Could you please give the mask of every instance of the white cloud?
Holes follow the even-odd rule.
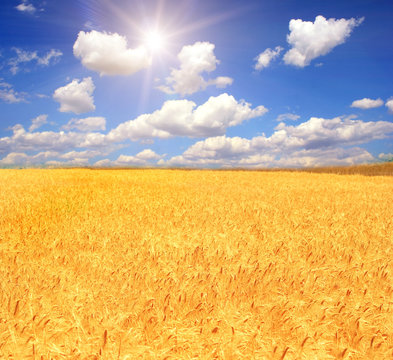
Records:
[[[5,152],[13,152],[36,151],[63,151],[67,149],[72,149],[81,145],[85,138],[85,134],[71,132],[67,133],[62,131],[58,132],[49,131],[39,132],[26,132],[22,125],[17,124],[12,128],[13,136],[0,138],[0,153]]]
[[[380,153],[378,156],[379,159],[383,161],[393,161],[393,153]]]
[[[98,167],[109,167],[113,166],[113,162],[111,160],[107,159],[104,159],[100,160],[94,163],[93,166]]]
[[[37,118],[32,119],[32,124],[29,128],[30,133],[31,132],[37,129],[43,125],[47,123],[48,114],[43,114],[36,117]]]
[[[22,3],[17,6],[16,7],[17,10],[21,12],[25,12],[27,13],[34,14],[35,13],[37,9],[30,3],[26,0],[23,0]]]
[[[386,102],[385,106],[388,108],[389,112],[393,114],[393,98],[391,99],[390,99]]]
[[[126,38],[116,33],[111,34],[104,32],[93,31],[89,32],[80,31],[76,41],[73,46],[73,50],[75,57],[79,58],[84,66],[89,69],[97,72],[101,75],[129,75],[150,66],[152,61],[147,49],[143,46],[133,49],[128,49]]]
[[[51,62],[51,61],[53,58],[55,62],[59,57],[61,57],[63,54],[60,50],[52,49],[45,55],[37,58],[37,63],[40,65],[44,66],[48,66]]]
[[[214,79],[208,80],[208,85],[213,85],[217,87],[218,88],[224,88],[232,84],[233,83],[233,79],[229,77],[221,76],[218,77]]]
[[[27,155],[23,153],[10,153],[2,159],[0,161],[0,165],[19,165],[25,163],[27,158]]]
[[[27,63],[34,61],[41,66],[48,66],[57,62],[58,60],[63,54],[60,50],[52,49],[49,52],[42,56],[38,56],[37,51],[26,51],[19,48],[13,48],[17,56],[10,59],[8,63],[10,66],[10,71],[15,75],[20,69],[20,64]]]
[[[22,166],[26,166],[42,164],[48,159],[54,157],[58,156],[58,152],[48,151],[40,152],[34,155],[28,155],[24,153],[20,153],[14,152],[10,153],[2,159],[0,161],[0,165]]]
[[[335,47],[345,42],[355,27],[361,24],[364,18],[358,19],[337,19],[331,18],[327,19],[320,15],[316,17],[314,22],[292,19],[289,24],[290,34],[287,35],[287,41],[292,47],[284,56],[284,62],[289,65],[304,67],[310,64],[313,59],[327,54]]]
[[[281,122],[287,120],[295,121],[299,119],[300,117],[300,116],[295,114],[289,113],[284,113],[286,114],[282,114],[278,115],[277,119],[275,119],[279,122]]]
[[[12,85],[8,83],[4,82],[0,77],[0,99],[8,103],[15,103],[24,102],[26,101],[25,97],[26,95],[25,93],[21,93],[14,90]]]
[[[278,155],[274,153],[262,153],[250,148],[250,154],[234,154],[222,152],[222,156],[209,157],[197,154],[196,151],[188,151],[182,155],[173,157],[169,161],[159,160],[158,165],[171,166],[204,167],[208,166],[228,168],[234,167],[249,168],[263,168],[278,167],[282,168],[289,167],[310,167],[330,165],[350,165],[375,161],[374,157],[364,149],[357,147],[347,149],[339,148],[318,149],[306,150],[304,149]]]
[[[79,79],[75,79],[70,83],[66,85],[55,90],[53,97],[56,101],[60,103],[59,111],[64,112],[73,112],[77,114],[93,111],[95,110],[94,100],[92,95],[95,88],[94,84],[91,77],[84,78],[81,82]]]
[[[71,160],[65,161],[52,160],[45,162],[44,166],[49,167],[59,168],[66,167],[73,167],[88,166],[89,164],[89,160],[85,158],[76,158]]]
[[[109,132],[107,138],[112,141],[121,141],[126,139],[135,140],[154,137],[167,138],[174,136],[203,137],[225,134],[226,128],[238,125],[246,120],[260,116],[267,112],[267,108],[260,106],[252,109],[250,104],[243,101],[237,102],[234,97],[225,93],[215,97],[210,97],[207,102],[197,107],[194,102],[187,100],[178,100],[166,101],[163,105],[161,109],[149,114],[144,114],[135,119],[121,124],[116,128]]]
[[[0,153],[42,151],[70,152],[78,148],[95,151],[108,152],[112,149],[122,147],[121,144],[129,140],[134,141],[140,140],[145,143],[155,137],[162,138],[167,138],[175,136],[200,137],[212,136],[224,134],[227,127],[235,126],[249,119],[263,115],[268,110],[262,106],[251,108],[251,105],[243,101],[238,102],[231,95],[223,94],[217,97],[212,97],[197,108],[195,103],[187,100],[180,100],[168,101],[158,110],[150,114],[144,114],[135,119],[121,124],[105,134],[93,131],[104,126],[104,118],[91,118],[75,120],[66,125],[67,130],[76,129],[88,132],[74,131],[59,131],[27,132],[22,125],[17,124],[12,129],[13,135],[0,138]],[[37,126],[43,119],[42,117],[33,122]],[[144,156],[147,160],[148,153],[141,153],[138,157]]]
[[[9,60],[10,70],[14,76],[19,70],[19,64],[23,63],[27,63],[37,59],[37,52],[33,52],[25,51],[21,49],[17,48],[13,48],[17,55],[17,57],[12,58]]]
[[[145,160],[156,160],[161,158],[162,156],[155,153],[153,150],[149,149],[146,149],[140,152],[136,155],[134,156],[137,157],[138,159]]]
[[[73,129],[75,129],[84,132],[89,132],[94,131],[105,130],[106,128],[106,119],[103,117],[86,117],[88,118],[80,119],[71,119],[66,125],[62,126],[62,129],[69,131]]]
[[[328,166],[346,166],[374,162],[375,159],[369,152],[362,148],[356,147],[347,149],[339,148],[304,150],[297,151],[291,154],[288,154],[282,157],[273,164],[272,165],[276,167],[305,167]]]
[[[272,60],[276,59],[279,55],[283,49],[282,47],[278,46],[274,49],[268,48],[263,52],[258,55],[255,60],[256,60],[255,69],[257,70],[261,70],[269,66]]]
[[[344,147],[366,143],[376,139],[383,139],[393,134],[393,124],[389,122],[366,122],[345,118],[324,119],[312,118],[306,122],[293,127],[280,123],[275,132],[269,137],[263,135],[249,139],[237,137],[232,138],[224,136],[211,137],[197,142],[186,150],[182,155],[176,156],[167,161],[162,160],[158,164],[173,166],[207,166],[211,165],[228,167],[239,166],[264,167],[277,166],[281,167],[290,166],[347,165],[375,160],[366,150],[356,147],[348,148]]]
[[[158,86],[158,89],[166,93],[172,94],[177,93],[183,96],[195,93],[195,92],[206,89],[207,86],[213,85],[219,88],[223,88],[232,84],[233,79],[221,76],[213,79],[206,79],[201,75],[206,72],[209,73],[215,70],[217,65],[219,62],[214,53],[215,44],[207,42],[197,42],[192,45],[183,46],[177,57],[180,63],[180,67],[177,69],[172,69],[170,76],[166,78],[166,85]]]
[[[352,102],[351,107],[355,108],[366,109],[376,108],[384,105],[384,102],[379,98],[375,100],[368,98],[362,98],[364,99],[357,100]]]
[[[145,149],[134,156],[126,155],[121,155],[114,161],[107,159],[100,160],[95,163],[94,166],[102,167],[111,166],[151,166],[156,163],[153,162],[163,158],[163,156],[156,153],[150,149]]]
[[[97,150],[93,150],[75,151],[74,150],[63,154],[59,155],[59,158],[69,160],[79,159],[83,158],[84,159],[88,159],[104,155],[102,154],[107,154],[107,152],[105,152]]]
[[[366,122],[354,119],[350,116],[345,118],[339,117],[331,119],[327,119],[312,117],[308,121],[295,126],[288,126],[281,122],[276,128],[276,132],[271,136],[278,140],[282,137],[286,145],[295,144],[298,142],[300,147],[304,147],[306,149],[310,149],[343,145],[351,145],[364,143],[373,140],[386,138],[389,134],[393,133],[393,123],[384,121],[370,122]]]
[[[149,161],[153,160],[157,160],[161,158],[162,156],[157,154],[153,151],[150,149],[145,149],[139,153],[134,156],[122,155],[120,155],[116,161],[116,164],[120,165],[122,164],[127,165],[125,164],[132,165],[132,164],[139,165],[145,165],[149,163]]]

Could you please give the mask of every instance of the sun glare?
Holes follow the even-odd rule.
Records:
[[[165,41],[163,34],[157,31],[151,31],[146,34],[145,39],[145,45],[153,52],[158,52],[164,49]]]

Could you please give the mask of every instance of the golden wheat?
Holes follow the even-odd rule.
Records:
[[[140,170],[76,170],[1,170],[0,178],[0,358],[9,359],[331,359],[391,359],[393,355],[393,177],[375,177],[287,172]]]

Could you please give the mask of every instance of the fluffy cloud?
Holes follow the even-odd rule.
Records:
[[[389,112],[393,114],[393,98],[391,99],[390,99],[386,102],[385,106],[388,108]]]
[[[150,149],[146,149],[133,156],[125,155],[121,155],[114,161],[107,159],[99,160],[93,165],[99,167],[112,166],[150,166],[154,165],[154,161],[160,160],[163,156],[156,153]]]
[[[27,13],[34,14],[35,13],[37,9],[27,0],[22,0],[22,3],[16,6],[16,9],[21,12],[25,12]]]
[[[55,90],[53,97],[56,101],[60,103],[59,111],[64,112],[73,112],[79,114],[95,110],[94,100],[92,95],[95,88],[94,84],[90,76],[89,78],[84,78],[81,82],[79,79],[75,79],[70,83],[66,85]]]
[[[59,158],[68,160],[81,159],[81,158],[86,159],[94,158],[95,157],[100,156],[107,153],[102,151],[96,150],[85,150],[83,151],[70,151],[66,153],[59,155]]]
[[[260,106],[252,109],[250,104],[243,101],[237,102],[234,97],[225,93],[215,97],[210,97],[207,102],[197,107],[194,102],[187,100],[178,100],[166,101],[163,105],[161,109],[156,111],[151,114],[144,114],[135,119],[121,124],[116,128],[109,132],[107,138],[112,141],[121,141],[126,139],[135,140],[154,137],[167,138],[174,136],[203,137],[225,134],[226,128],[241,124],[243,121],[260,116],[267,112],[267,108]]]
[[[272,166],[279,167],[310,167],[334,165],[337,166],[344,166],[368,163],[375,161],[375,159],[367,150],[357,147],[347,149],[339,148],[304,150],[297,151],[291,154],[286,154],[272,164]]]
[[[24,102],[26,101],[25,97],[26,95],[25,93],[21,93],[14,90],[12,85],[8,83],[4,82],[0,77],[0,99],[8,103],[15,103]]]
[[[22,125],[17,124],[12,129],[13,133],[12,136],[0,138],[0,153],[7,152],[41,151],[63,151],[66,149],[72,149],[76,147],[80,147],[85,139],[84,135],[80,133],[74,133],[72,132],[66,133],[62,131],[58,132],[49,131],[39,132],[26,132]]]
[[[48,66],[57,62],[59,58],[63,55],[60,50],[52,49],[44,55],[40,56],[38,55],[37,51],[30,52],[23,50],[19,48],[12,48],[16,53],[16,57],[11,58],[8,63],[10,66],[10,71],[15,75],[20,69],[20,64],[27,63],[34,61],[41,66]]]
[[[170,76],[166,78],[166,85],[157,87],[162,91],[169,94],[177,93],[183,96],[195,93],[195,92],[206,89],[207,86],[213,85],[219,88],[224,88],[227,86],[232,84],[233,79],[226,77],[219,77],[212,79],[206,79],[201,75],[206,72],[208,73],[214,71],[219,62],[214,53],[215,45],[208,42],[196,42],[195,44],[186,46],[183,47],[177,56],[181,66],[177,69],[172,69]]]
[[[206,102],[197,108],[195,103],[187,100],[180,100],[168,101],[158,110],[150,114],[144,114],[135,119],[121,124],[105,134],[93,131],[104,129],[105,118],[89,118],[70,121],[65,127],[67,131],[59,131],[27,132],[22,125],[15,125],[12,129],[13,135],[0,138],[0,154],[13,152],[18,153],[36,151],[45,151],[70,152],[76,149],[85,149],[82,151],[99,151],[107,153],[121,147],[123,143],[129,140],[134,141],[140,140],[144,142],[155,137],[162,138],[167,138],[175,136],[200,137],[220,135],[225,133],[227,127],[238,125],[244,121],[263,115],[268,110],[262,106],[251,109],[251,105],[243,101],[238,102],[231,95],[223,94],[217,97],[212,97]],[[35,119],[32,130],[46,119],[42,116]],[[146,152],[138,154],[138,158],[146,160],[150,153]],[[81,154],[74,157],[82,158]],[[79,131],[71,131],[75,128]]]
[[[2,159],[0,161],[0,166],[28,166],[42,164],[50,158],[59,156],[57,152],[49,151],[41,152],[34,155],[28,155],[24,153],[20,153],[14,152],[10,153]]]
[[[380,153],[378,156],[379,159],[383,161],[393,161],[393,153]]]
[[[224,135],[227,127],[236,125],[250,118],[262,115],[266,110],[263,106],[252,109],[250,105],[244,102],[238,102],[231,96],[224,94],[212,98],[198,107],[193,102],[185,100],[167,101],[162,108],[151,114],[146,114],[120,125],[106,134],[95,132],[69,132],[59,131],[27,132],[20,124],[12,127],[13,135],[0,138],[0,153],[5,157],[0,161],[0,165],[7,166],[14,164],[44,164],[53,166],[86,165],[95,157],[101,157],[123,146],[126,140],[144,140],[154,137],[186,136],[191,137],[208,137],[202,141],[198,141],[187,149],[184,153],[169,160],[149,149],[132,156],[123,154],[113,161],[108,159],[98,160],[95,166],[126,166],[133,165],[151,166],[156,164],[171,166],[214,166],[223,167],[307,166],[337,164],[350,164],[376,160],[365,150],[355,146],[379,139],[384,139],[393,136],[393,123],[385,121],[365,122],[352,116],[329,119],[312,117],[306,122],[293,126],[280,122],[270,136],[262,135],[251,138],[229,137]],[[88,120],[85,124],[73,122],[71,126],[90,126]],[[47,118],[36,117],[37,126]],[[380,154],[380,159],[388,159],[391,154]],[[39,152],[34,155],[26,155],[31,152]]]
[[[367,98],[362,98],[364,99],[357,100],[352,102],[351,107],[355,108],[366,109],[376,108],[381,106],[385,103],[379,98],[375,100]]]
[[[64,154],[54,151],[44,151],[33,155],[29,155],[23,152],[14,152],[10,153],[2,159],[0,159],[0,166],[10,167],[17,166],[21,166],[28,167],[32,166],[49,167],[83,166],[89,165],[89,159],[104,155],[104,153],[99,151],[80,151],[82,152],[72,151]]]
[[[281,122],[276,128],[276,132],[271,136],[280,143],[287,146],[292,147],[292,144],[297,144],[301,147],[308,149],[345,145],[353,145],[368,142],[373,140],[386,138],[388,134],[393,133],[393,123],[384,121],[370,122],[365,122],[361,120],[357,120],[350,117],[344,118],[339,117],[330,119],[317,118],[313,117],[306,122],[302,123],[297,126],[288,126]]]
[[[80,119],[71,119],[67,124],[62,127],[62,129],[69,131],[73,129],[75,129],[84,132],[89,132],[94,131],[105,130],[106,128],[106,119],[103,117],[86,117],[88,118]]]
[[[284,113],[286,114],[282,114],[278,115],[278,116],[276,120],[280,122],[287,120],[295,121],[299,119],[300,117],[300,116],[295,114],[289,113]]]
[[[186,150],[182,155],[174,157],[167,161],[162,160],[158,164],[173,166],[207,166],[212,165],[228,167],[238,166],[257,167],[280,166],[309,166],[335,164],[347,165],[375,160],[372,155],[365,150],[357,147],[347,148],[348,146],[366,143],[376,139],[383,139],[393,133],[393,124],[389,122],[366,122],[345,118],[324,119],[318,118],[312,118],[308,121],[296,126],[290,126],[280,123],[273,134],[269,138],[263,135],[248,139],[237,137],[231,137],[221,136],[208,138],[197,142]]]
[[[55,167],[78,166],[85,166],[89,165],[89,160],[96,157],[106,155],[114,149],[109,149],[109,151],[92,150],[76,151],[70,151],[62,154],[60,153],[54,153],[54,155],[50,157],[50,160],[44,161],[43,165],[51,167]]]
[[[350,165],[375,161],[374,157],[364,149],[357,147],[347,149],[341,148],[316,149],[310,150],[304,149],[278,155],[274,153],[261,153],[251,148],[249,153],[240,154],[228,153],[222,152],[223,157],[209,157],[198,155],[192,151],[188,151],[182,155],[174,157],[167,161],[161,160],[157,164],[164,166],[174,166],[203,167],[210,166],[228,168],[236,167],[245,168],[262,168],[277,167],[281,168],[296,167],[309,167],[331,165]],[[227,146],[231,149],[231,141],[225,141]],[[238,142],[239,138],[234,140]]]
[[[304,67],[310,64],[313,59],[327,54],[335,47],[345,42],[355,27],[361,24],[364,18],[358,19],[327,19],[320,15],[316,17],[314,22],[292,19],[289,24],[290,34],[287,35],[287,41],[292,47],[284,56],[284,62],[289,65]]]
[[[63,164],[87,164],[91,158],[100,156],[104,156],[122,147],[121,145],[114,145],[104,146],[103,144],[98,148],[90,147],[90,149],[80,151],[70,150],[77,148],[88,148],[86,140],[89,135],[93,135],[94,133],[89,134],[69,132],[70,133],[49,131],[41,132],[26,132],[24,128],[20,125],[13,126],[13,136],[0,138],[0,154],[5,153],[9,153],[0,161],[0,165],[16,165],[43,164],[47,161],[59,161]],[[27,155],[26,152],[38,152],[36,155]]]
[[[282,47],[278,46],[274,49],[275,50],[268,48],[263,52],[259,54],[255,60],[256,60],[255,69],[257,70],[261,70],[269,66],[272,60],[276,59],[279,55],[283,49]]]
[[[31,132],[37,129],[46,123],[47,123],[48,114],[43,114],[36,117],[37,118],[32,119],[32,124],[29,128],[30,133]]]
[[[71,167],[75,167],[88,166],[89,164],[89,160],[84,158],[76,158],[68,161],[64,161],[52,160],[48,161],[43,164],[44,165],[49,168],[56,168]]]
[[[99,32],[94,30],[89,32],[80,31],[76,41],[73,46],[73,50],[75,57],[79,58],[84,66],[89,69],[97,72],[101,75],[129,75],[134,73],[151,65],[151,58],[146,48],[142,46],[134,49],[127,48],[127,42],[126,38],[116,33],[111,34],[104,32]]]

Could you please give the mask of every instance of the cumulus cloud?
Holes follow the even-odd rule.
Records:
[[[94,147],[94,144],[87,144],[87,138],[94,135],[94,133],[87,134],[83,133],[68,132],[68,133],[62,131],[58,132],[49,131],[41,132],[26,132],[22,125],[15,125],[12,129],[13,133],[12,136],[0,138],[0,154],[7,154],[0,163],[0,165],[41,164],[47,161],[59,161],[64,164],[68,163],[73,164],[79,163],[84,164],[88,163],[90,159],[100,156],[104,156],[124,146],[117,144],[112,144],[106,145],[101,143],[99,147]],[[26,152],[39,152],[34,155],[27,155]],[[75,148],[84,148],[87,150],[76,151]]]
[[[282,137],[287,145],[298,142],[300,146],[309,149],[342,145],[351,145],[363,143],[373,140],[386,138],[388,134],[393,133],[393,123],[384,121],[370,122],[366,122],[348,117],[344,118],[340,117],[328,119],[312,117],[308,121],[295,126],[288,126],[281,122],[276,128],[276,130],[272,137],[278,139]]]
[[[69,131],[75,129],[83,132],[87,132],[105,130],[106,128],[106,119],[103,117],[86,117],[88,118],[78,119],[71,119],[66,125],[62,126],[62,129],[65,130]]]
[[[1,77],[0,80],[0,99],[8,103],[14,103],[25,102],[26,93],[24,93],[18,92],[14,90],[12,85],[6,82],[2,81]]]
[[[97,117],[71,120],[61,131],[34,131],[47,120],[44,116],[40,116],[33,120],[30,132],[26,131],[22,125],[18,124],[12,127],[12,136],[0,137],[0,154],[15,153],[22,153],[38,151],[55,151],[61,153],[70,153],[78,149],[85,151],[99,151],[104,154],[123,147],[126,141],[141,141],[145,143],[155,137],[162,138],[167,138],[175,136],[200,137],[220,135],[225,133],[227,127],[235,126],[249,119],[263,115],[268,110],[262,106],[252,108],[250,104],[243,101],[236,101],[231,95],[223,94],[217,97],[212,97],[203,104],[197,107],[195,103],[187,100],[178,100],[168,101],[158,110],[150,114],[144,114],[135,119],[121,124],[107,133],[94,132],[99,129],[103,131],[106,119]],[[149,160],[152,153],[148,150],[137,155],[139,160]],[[78,154],[72,154],[73,158],[87,158],[87,153]],[[59,157],[56,161],[69,160]]]
[[[127,155],[121,155],[114,161],[107,159],[99,160],[93,165],[99,167],[114,166],[151,166],[156,163],[153,162],[163,158],[163,155],[159,155],[150,149],[146,149],[133,156]]]
[[[375,160],[367,151],[356,146],[375,140],[393,137],[393,123],[385,121],[365,122],[352,116],[329,119],[312,117],[308,121],[293,126],[280,122],[270,136],[262,135],[251,138],[229,137],[224,135],[228,127],[237,125],[248,119],[262,115],[267,111],[263,106],[253,108],[243,101],[239,102],[226,93],[216,97],[212,97],[205,103],[197,107],[195,103],[185,100],[168,101],[158,110],[122,124],[105,134],[93,131],[83,132],[78,126],[93,126],[88,122],[71,122],[70,129],[77,128],[78,131],[59,131],[27,132],[22,125],[15,125],[12,129],[12,135],[0,138],[0,153],[4,156],[0,163],[4,166],[15,164],[44,164],[53,166],[86,165],[95,157],[101,157],[125,145],[126,141],[146,140],[155,137],[164,138],[173,136],[208,137],[192,145],[180,155],[165,161],[165,155],[156,154],[151,148],[134,155],[121,154],[117,160],[104,159],[96,161],[96,166],[127,165],[149,166],[153,165],[178,166],[214,166],[223,167],[306,166],[337,164],[350,164]],[[37,125],[47,119],[38,117],[32,123]],[[379,155],[382,160],[390,154]],[[32,152],[39,152],[34,155],[27,155]]]
[[[56,168],[71,167],[75,167],[88,166],[89,164],[89,160],[85,158],[76,158],[71,160],[65,161],[51,160],[44,163],[45,166],[51,168]]]
[[[184,46],[177,56],[181,66],[177,69],[172,69],[170,76],[166,78],[166,85],[158,86],[157,88],[162,91],[169,94],[177,93],[183,96],[185,95],[189,95],[204,89],[211,85],[222,88],[232,84],[233,79],[229,77],[225,77],[221,76],[213,79],[206,79],[201,75],[204,73],[209,73],[215,70],[217,65],[219,62],[214,53],[215,45],[208,42],[196,42],[196,44]]]
[[[29,126],[29,131],[31,132],[39,128],[43,125],[47,123],[48,114],[43,114],[36,117],[37,118],[32,119],[32,123],[30,127]]]
[[[310,64],[313,59],[328,54],[332,49],[346,41],[355,27],[361,24],[364,18],[358,19],[351,18],[349,19],[336,19],[332,18],[328,19],[320,15],[316,17],[314,22],[297,19],[290,20],[289,27],[290,32],[287,36],[287,42],[293,47],[284,54],[284,62],[289,65],[293,65],[299,67],[304,67]]]
[[[60,103],[59,112],[73,112],[77,114],[93,111],[95,110],[94,100],[92,95],[95,88],[93,81],[90,76],[89,78],[84,78],[81,82],[79,79],[75,79],[70,83],[66,85],[55,90],[53,97],[56,101]]]
[[[144,114],[135,119],[121,124],[116,128],[109,132],[107,138],[113,141],[119,141],[127,139],[136,140],[143,138],[150,138],[154,137],[163,138],[168,138],[174,136],[202,137],[219,135],[224,134],[227,128],[241,124],[243,121],[263,115],[267,110],[263,105],[252,109],[250,104],[244,101],[239,102],[232,96],[225,93],[215,97],[211,97],[203,104],[197,107],[194,102],[187,100],[177,100],[167,101],[163,104],[162,108],[150,114]]]
[[[134,73],[150,66],[152,61],[148,51],[145,47],[141,46],[137,48],[133,49],[128,48],[126,38],[116,33],[107,33],[93,30],[89,32],[80,31],[73,47],[73,52],[75,57],[79,58],[84,66],[89,69],[97,72],[101,75],[130,75]]]
[[[371,162],[376,159],[364,149],[357,147],[347,149],[341,148],[314,149],[308,150],[303,149],[287,153],[283,153],[279,154],[266,152],[262,153],[251,147],[248,153],[230,153],[222,152],[222,157],[217,156],[213,157],[198,155],[195,149],[190,149],[195,151],[187,151],[182,155],[174,157],[167,161],[159,160],[158,165],[171,166],[204,167],[208,166],[229,168],[234,167],[257,168],[280,167],[280,168],[291,167],[309,167],[329,165],[350,165]],[[231,140],[225,142],[227,147],[231,150]],[[239,138],[234,140],[239,143]]]
[[[389,112],[393,114],[393,98],[391,99],[390,99],[386,102],[385,106],[388,108]]]
[[[16,57],[11,58],[8,63],[10,66],[10,71],[15,75],[20,69],[20,64],[33,62],[33,61],[37,64],[41,66],[48,66],[52,64],[56,63],[63,54],[60,50],[55,49],[51,49],[50,51],[45,54],[41,56],[38,55],[37,51],[26,51],[19,48],[12,48],[16,53]]]
[[[279,122],[282,122],[286,120],[296,121],[297,120],[301,117],[300,116],[292,113],[286,113],[278,115],[277,119],[275,119]]]
[[[107,153],[102,151],[96,150],[85,150],[83,151],[70,151],[63,154],[59,155],[59,158],[69,160],[71,160],[79,158],[88,159],[93,158]]]
[[[340,148],[323,149],[303,150],[297,151],[291,154],[287,154],[276,161],[271,165],[277,167],[305,167],[328,166],[328,165],[335,166],[345,166],[368,163],[375,161],[375,158],[365,149],[358,147],[348,148],[350,149]]]
[[[167,161],[160,161],[160,165],[175,166],[209,166],[213,165],[229,167],[234,166],[260,167],[271,166],[307,166],[335,164],[347,165],[375,160],[373,156],[363,149],[357,147],[347,148],[351,146],[366,143],[373,140],[385,138],[393,134],[393,124],[389,122],[367,122],[340,117],[335,119],[312,118],[306,122],[295,126],[288,126],[281,122],[270,138],[264,135],[251,138],[232,137],[220,136],[208,138],[197,142],[186,150],[182,155],[176,156]]]
[[[278,46],[274,49],[268,48],[263,52],[258,55],[255,60],[256,60],[255,69],[257,70],[261,70],[269,66],[272,60],[276,59],[279,55],[283,49],[282,47]]]
[[[27,166],[43,164],[47,159],[58,156],[58,152],[48,151],[40,152],[34,155],[28,155],[24,153],[20,152],[14,152],[10,153],[2,159],[0,161],[0,166]]]
[[[106,155],[114,150],[114,148],[107,150],[97,150],[71,151],[64,153],[54,153],[57,155],[51,156],[51,159],[46,161],[44,165],[53,167],[74,166],[85,166],[89,165],[89,160],[96,157]]]
[[[380,153],[378,156],[379,159],[383,161],[393,161],[393,153]]]
[[[58,132],[49,131],[39,132],[26,132],[22,125],[18,124],[12,127],[13,136],[0,138],[0,153],[7,152],[43,151],[63,151],[66,149],[72,149],[76,147],[80,147],[85,139],[84,135],[80,133],[76,133],[72,132],[66,133],[62,131]]]
[[[362,99],[353,101],[351,105],[351,107],[355,108],[366,109],[376,108],[381,106],[385,103],[382,101],[383,100],[379,98],[375,100],[368,98],[364,98]]]

